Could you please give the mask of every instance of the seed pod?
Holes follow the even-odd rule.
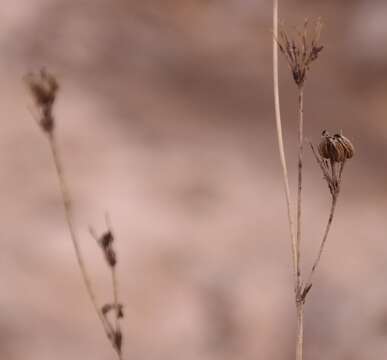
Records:
[[[322,158],[331,160],[335,162],[339,162],[341,160],[342,156],[340,149],[337,147],[336,142],[333,137],[328,134],[328,132],[324,131],[323,131],[322,135],[322,139],[319,145],[318,144],[318,149],[319,153]]]
[[[354,147],[350,140],[340,134],[335,134],[334,137],[335,138],[337,142],[339,142],[344,149],[345,154],[345,158],[348,159],[352,158],[354,154]]]
[[[328,132],[324,130],[322,134],[322,139],[318,147],[319,153],[322,158],[327,159],[336,162],[342,162],[353,157],[354,153],[354,148],[351,142],[345,137],[340,134],[336,134],[331,137]]]
[[[345,149],[343,145],[339,140],[332,136],[331,141],[335,149],[335,157],[334,161],[337,162],[342,162],[346,160],[346,153]]]

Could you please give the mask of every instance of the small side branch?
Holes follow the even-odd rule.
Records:
[[[49,132],[48,135],[50,149],[58,178],[60,187],[60,190],[64,207],[65,216],[71,239],[75,252],[78,265],[79,266],[84,284],[95,311],[103,327],[106,334],[108,335],[110,331],[109,327],[103,316],[98,304],[97,298],[95,293],[89,276],[87,272],[84,260],[81,251],[78,238],[75,230],[72,211],[72,204],[70,195],[65,178],[62,164],[58,148],[54,134],[54,132]]]
[[[312,280],[315,273],[320,263],[322,254],[325,247],[326,243],[329,233],[333,220],[339,193],[336,193],[338,194],[332,196],[331,206],[327,224],[324,233],[319,249],[317,256],[314,262],[307,282],[305,288],[311,287],[312,285]]]

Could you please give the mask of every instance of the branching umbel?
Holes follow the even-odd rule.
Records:
[[[62,161],[59,153],[55,135],[55,123],[53,113],[53,108],[59,88],[59,84],[53,75],[42,69],[40,72],[27,75],[25,78],[27,86],[30,91],[35,105],[33,114],[35,119],[43,132],[47,136],[60,186],[61,194],[65,212],[65,216],[71,239],[73,244],[78,265],[89,297],[106,334],[112,345],[117,355],[118,359],[122,359],[122,335],[119,321],[123,316],[123,310],[122,306],[118,301],[118,295],[116,274],[115,270],[117,261],[115,252],[113,248],[114,237],[110,226],[108,226],[108,231],[100,237],[95,236],[103,251],[108,264],[112,272],[113,294],[113,302],[105,305],[101,307],[98,301],[88,273],[86,267],[83,255],[80,248],[78,236],[74,224],[74,217],[72,207],[72,202],[63,169]],[[114,309],[115,316],[115,323],[113,324],[108,317],[108,313]]]
[[[331,207],[326,227],[319,249],[318,254],[314,262],[309,276],[305,286],[308,292],[312,285],[312,279],[320,262],[322,253],[325,246],[334,215],[337,201],[340,193],[340,188],[342,180],[342,175],[346,161],[354,156],[354,147],[350,141],[341,134],[335,134],[331,137],[325,129],[322,133],[322,139],[318,147],[318,155],[311,142],[310,145],[316,160],[320,167],[323,173],[323,176],[327,183],[331,194]]]
[[[353,156],[354,149],[350,141],[341,134],[330,135],[324,130],[322,140],[318,148],[319,156],[312,145],[313,152],[327,182],[332,198],[331,207],[327,225],[314,263],[306,282],[304,282],[303,272],[300,265],[301,261],[302,210],[303,169],[304,121],[304,87],[312,63],[317,60],[324,47],[319,43],[322,25],[319,18],[311,32],[308,28],[309,24],[306,19],[302,30],[289,35],[283,27],[278,31],[278,0],[273,0],[273,20],[274,32],[273,47],[274,89],[277,131],[285,184],[288,184],[287,172],[283,143],[279,104],[277,46],[286,59],[298,91],[298,180],[295,230],[292,220],[290,198],[288,188],[286,188],[286,200],[288,211],[289,224],[292,243],[292,256],[295,273],[294,281],[297,324],[296,360],[303,360],[303,328],[304,306],[307,296],[313,285],[312,278],[318,267],[333,219],[340,188],[344,166],[347,160]]]
[[[304,84],[311,65],[318,57],[324,47],[319,43],[322,27],[321,19],[318,19],[312,32],[308,31],[309,21],[305,19],[302,31],[297,31],[296,36],[291,38],[283,26],[279,31],[279,36],[276,40],[280,50],[285,57],[287,61],[295,82],[301,88]]]

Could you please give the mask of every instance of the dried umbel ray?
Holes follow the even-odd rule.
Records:
[[[303,86],[308,72],[310,68],[311,63],[316,60],[323,49],[323,46],[319,43],[322,26],[321,18],[316,21],[314,29],[310,32],[308,30],[309,23],[307,18],[305,21],[302,31],[296,31],[292,38],[283,27],[279,31],[279,38],[276,40],[280,50],[285,57],[292,73],[294,81],[299,87]]]

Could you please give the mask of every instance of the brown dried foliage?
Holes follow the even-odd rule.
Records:
[[[52,132],[54,127],[54,119],[52,113],[53,106],[56,98],[57,92],[59,89],[59,85],[55,77],[43,68],[37,73],[30,73],[25,76],[25,81],[34,101],[39,114],[37,120],[42,130],[48,133]]]
[[[282,54],[285,56],[293,76],[294,81],[299,87],[303,86],[312,62],[316,60],[323,49],[323,46],[319,43],[322,26],[322,24],[320,17],[316,22],[313,31],[309,33],[308,28],[309,24],[308,19],[305,20],[302,32],[297,30],[295,36],[291,37],[282,25],[279,31],[279,37],[276,41]]]

